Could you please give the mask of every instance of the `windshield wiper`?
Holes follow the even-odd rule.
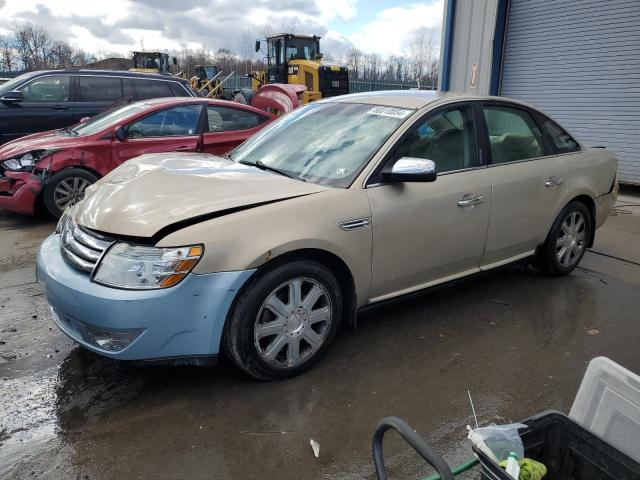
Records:
[[[61,129],[60,130],[65,133],[71,136],[75,136],[74,137],[79,135],[78,132],[77,132],[70,127],[66,126],[68,127],[64,127]]]
[[[306,182],[304,179],[293,175],[283,170],[271,166],[266,164],[259,160],[254,163],[252,162],[240,161],[242,164],[254,166],[262,170],[270,171],[285,176],[289,178],[298,180]]]

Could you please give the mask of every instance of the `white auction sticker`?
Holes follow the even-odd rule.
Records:
[[[365,113],[371,115],[375,115],[384,116],[402,119],[409,115],[412,111],[412,110],[393,107],[380,106],[376,106]]]

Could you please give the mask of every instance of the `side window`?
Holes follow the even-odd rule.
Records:
[[[580,149],[577,143],[569,134],[553,121],[545,117],[543,118],[542,124],[542,128],[547,136],[549,137],[557,153],[569,153],[579,151]]]
[[[496,106],[485,106],[483,110],[489,136],[492,159],[492,164],[503,163],[529,159],[544,156],[544,151],[541,134],[530,114],[523,110],[508,107]]]
[[[169,84],[174,96],[179,97],[183,97],[190,96],[181,83],[173,81],[168,83]]]
[[[159,80],[133,79],[137,99],[144,99],[166,97],[170,97],[174,96],[167,82]]]
[[[54,75],[50,76],[39,77],[31,81],[19,89],[22,93],[25,101],[42,101],[63,102],[69,100],[70,82],[70,76],[66,75]]]
[[[126,138],[133,138],[164,137],[171,136],[181,136],[196,135],[198,122],[200,116],[201,104],[194,104],[175,107],[153,113],[129,125],[126,129]]]
[[[476,155],[473,121],[471,110],[466,107],[446,111],[429,116],[426,120],[420,121],[407,138],[401,141],[393,157],[393,162],[403,157],[411,157],[427,159],[435,161],[437,172],[441,173],[473,167]]]
[[[79,94],[79,101],[89,102],[96,101],[114,101],[123,97],[121,81],[120,78],[108,77],[78,76]]]
[[[233,108],[214,106],[207,106],[207,132],[220,132],[240,130],[250,129],[255,127],[266,121],[266,117],[255,113]]]

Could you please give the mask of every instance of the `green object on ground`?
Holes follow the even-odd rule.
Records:
[[[532,459],[525,458],[519,461],[520,470],[519,480],[541,480],[547,473],[547,469],[545,465]],[[506,468],[507,461],[505,460],[499,464],[502,468]]]
[[[457,466],[452,470],[453,475],[455,476],[467,471],[475,466],[479,463],[478,459],[474,457],[470,459],[464,463]],[[435,474],[424,478],[421,480],[440,480],[441,477],[437,474]]]

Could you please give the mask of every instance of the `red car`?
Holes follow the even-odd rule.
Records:
[[[202,152],[221,155],[234,148],[276,118],[271,114],[249,106],[227,101],[184,97],[145,100],[116,107],[72,127],[29,135],[0,146],[0,208],[26,214],[33,214],[41,203],[55,216],[60,216],[66,207],[83,198],[85,188],[128,159],[147,153],[182,151]]]

